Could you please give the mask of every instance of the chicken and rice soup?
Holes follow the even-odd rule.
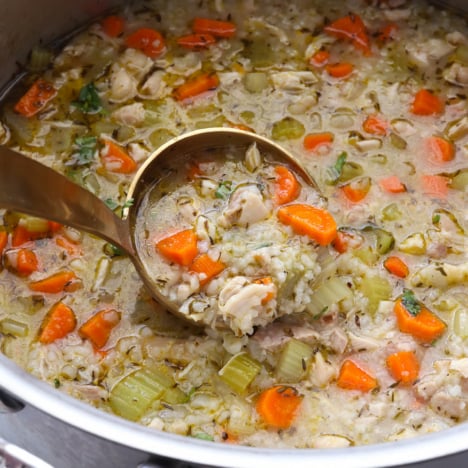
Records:
[[[0,115],[0,142],[54,168],[100,197],[118,214],[125,212],[127,188],[136,170],[154,150],[173,137],[197,128],[235,127],[273,139],[296,156],[318,182],[323,200],[288,166],[271,160],[254,146],[222,163],[214,153],[174,163],[178,173],[150,192],[138,227],[142,248],[161,288],[188,313],[201,316],[198,327],[166,312],[148,294],[128,258],[115,246],[66,226],[14,212],[2,212],[0,294],[0,350],[13,361],[53,387],[98,408],[158,430],[214,441],[252,446],[325,448],[392,441],[446,429],[468,418],[467,198],[468,178],[468,28],[465,20],[416,0],[271,2],[250,0],[183,1],[146,1],[101,19],[75,35],[62,50],[37,44],[20,77],[5,96]]]

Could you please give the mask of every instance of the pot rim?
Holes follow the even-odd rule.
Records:
[[[305,460],[323,468],[334,468],[345,462],[348,468],[371,468],[395,466],[424,461],[453,454],[468,449],[468,424],[464,423],[449,429],[416,438],[387,443],[337,449],[279,449],[233,446],[210,442],[163,432],[130,422],[99,410],[53,388],[29,374],[0,353],[0,373],[2,377],[0,387],[24,402],[70,425],[104,439],[151,454],[196,463],[222,467],[236,467],[249,468],[265,461],[273,468],[304,466]]]

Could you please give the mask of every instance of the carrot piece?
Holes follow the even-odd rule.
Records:
[[[15,111],[28,118],[33,116],[43,109],[47,104],[51,100],[56,96],[57,92],[52,84],[42,79],[38,79],[20,99],[14,107]]]
[[[426,115],[441,114],[444,110],[444,103],[439,97],[435,95],[430,91],[425,89],[420,89],[416,94],[414,98],[413,102],[411,106],[411,113],[418,115]]]
[[[356,363],[349,359],[347,359],[342,364],[337,381],[337,385],[341,388],[349,390],[358,390],[364,392],[369,392],[378,386],[377,380],[370,374],[359,367]]]
[[[17,255],[16,264],[16,269],[18,273],[22,275],[27,276],[36,271],[38,267],[38,260],[36,254],[30,249],[23,248],[18,251]]]
[[[96,348],[101,348],[105,346],[110,336],[112,331],[120,321],[120,313],[113,309],[105,309],[96,313],[81,326],[78,331],[82,337],[91,341]]]
[[[336,237],[335,238],[332,243],[333,248],[339,253],[343,253],[347,251],[348,251],[351,236],[347,233],[342,231],[337,231]]]
[[[304,148],[310,151],[315,151],[319,150],[325,146],[328,147],[333,143],[334,137],[333,133],[327,132],[323,132],[321,133],[317,133],[307,134],[304,138],[303,144]]]
[[[76,318],[72,309],[62,302],[59,302],[54,305],[46,316],[41,328],[39,336],[39,341],[43,344],[49,344],[64,337],[75,329],[76,325]]]
[[[73,291],[77,288],[78,284],[77,277],[74,272],[70,271],[62,271],[57,273],[43,279],[30,283],[29,287],[32,291],[45,293],[49,293],[53,294],[65,291]]]
[[[410,334],[415,338],[425,343],[429,343],[440,337],[446,329],[445,323],[441,320],[432,312],[415,298],[413,293],[406,289],[403,295],[395,301],[394,312],[396,316],[398,327],[401,332]]]
[[[386,362],[389,372],[396,381],[406,385],[414,383],[418,378],[420,366],[415,353],[411,351],[402,351],[392,354],[387,357]]]
[[[435,198],[443,199],[447,197],[448,191],[449,178],[445,176],[437,175],[423,175],[421,179],[423,191],[426,194]]]
[[[263,305],[267,304],[269,301],[273,299],[276,295],[275,291],[270,291],[262,298],[261,303]],[[268,285],[273,283],[273,281],[271,277],[262,277],[264,278],[259,278],[253,281],[254,283],[259,284]]]
[[[218,260],[213,260],[209,255],[205,253],[197,256],[192,263],[189,270],[203,276],[200,280],[200,285],[203,286],[209,282],[213,278],[223,271],[227,267],[224,263]]]
[[[375,135],[386,135],[388,130],[388,122],[376,115],[369,115],[363,123],[363,130],[368,133]]]
[[[106,35],[110,37],[116,37],[122,34],[124,30],[125,21],[122,17],[114,15],[110,15],[101,21],[101,26]]]
[[[216,39],[213,35],[208,33],[202,34],[193,34],[182,36],[177,39],[177,44],[185,48],[197,50],[206,48],[212,44],[216,43]]]
[[[343,186],[341,188],[347,199],[354,203],[357,203],[363,200],[367,195],[371,187],[371,179],[368,177],[362,177],[362,178],[354,180]]]
[[[277,215],[279,219],[283,224],[290,225],[295,232],[300,235],[307,235],[321,245],[327,245],[331,243],[336,236],[336,231],[337,227],[334,219],[330,213],[326,210],[309,205],[303,204],[295,204],[282,207],[278,210]]]
[[[398,176],[391,176],[381,179],[380,178],[379,184],[383,190],[387,192],[396,194],[397,193],[402,193],[407,191],[406,187],[401,181]]]
[[[279,205],[291,202],[295,200],[299,195],[301,191],[301,186],[294,174],[294,173],[284,166],[276,166],[275,169],[276,178],[275,179],[275,191],[274,198],[275,202]]]
[[[398,25],[394,23],[390,23],[381,28],[379,31],[377,38],[378,41],[383,43],[395,38],[396,34],[398,30]]]
[[[313,55],[310,59],[309,63],[314,66],[318,68],[323,67],[329,62],[330,57],[330,53],[325,50],[321,49],[316,52]]]
[[[55,243],[60,247],[64,249],[70,256],[74,256],[74,257],[82,255],[82,251],[79,245],[78,245],[73,242],[72,242],[63,236],[57,236],[55,239]]]
[[[141,28],[128,36],[125,41],[127,46],[141,51],[150,58],[154,59],[161,55],[165,49],[165,42],[163,36],[156,30],[149,28]]]
[[[60,223],[52,221],[48,221],[49,231],[51,233],[55,233],[62,229],[63,225]]]
[[[162,255],[171,261],[180,265],[187,266],[191,265],[197,254],[197,237],[195,233],[192,229],[187,229],[159,240],[156,244],[156,248],[159,252]]]
[[[331,64],[326,65],[325,69],[329,75],[335,78],[346,78],[352,73],[354,69],[354,65],[350,63],[346,62],[341,62],[337,63]]]
[[[46,237],[47,233],[43,232],[34,232],[28,231],[22,224],[18,224],[13,231],[12,236],[12,247],[17,247],[22,245],[28,242],[30,242]]]
[[[428,153],[431,160],[437,163],[445,163],[450,161],[454,159],[455,155],[455,147],[453,143],[449,141],[444,138],[436,136],[432,136],[427,139],[426,144]]]
[[[245,131],[249,131],[250,132],[255,133],[255,130],[252,128],[246,125],[241,123],[228,122],[226,123],[230,126],[228,127],[234,128]]]
[[[216,89],[219,84],[219,79],[217,75],[213,73],[205,73],[189,80],[174,90],[174,95],[177,100],[180,101],[197,96],[207,91]]]
[[[406,278],[409,273],[409,269],[407,265],[403,260],[398,257],[394,256],[389,256],[383,263],[384,267],[393,275],[401,278]]]
[[[324,28],[325,32],[339,39],[349,40],[355,48],[361,50],[366,56],[371,54],[369,37],[368,36],[366,27],[361,18],[361,17],[355,14],[350,14],[333,22]]]
[[[256,404],[256,411],[267,425],[281,429],[286,429],[290,427],[295,417],[303,398],[294,387],[278,385],[267,389],[262,392],[259,397]]]
[[[101,161],[106,170],[110,172],[125,174],[129,174],[133,172],[137,169],[137,165],[133,158],[129,155],[117,144],[110,140],[103,140],[104,146],[101,152]]]
[[[216,37],[227,38],[231,37],[235,34],[236,30],[236,26],[233,22],[215,20],[207,18],[202,18],[198,17],[193,20],[192,26],[192,30],[196,33],[201,34],[211,34]]]
[[[3,251],[4,251],[8,241],[8,233],[5,231],[0,231],[0,257],[3,253]]]

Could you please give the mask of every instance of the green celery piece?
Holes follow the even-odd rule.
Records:
[[[385,300],[389,300],[391,296],[392,290],[391,285],[387,279],[377,276],[373,276],[367,277],[367,276],[362,279],[360,286],[360,289],[363,294],[368,300],[368,309],[371,315],[374,315],[378,308],[380,301]]]
[[[218,373],[221,379],[235,391],[240,394],[244,392],[260,371],[262,366],[247,353],[246,352],[242,352],[231,357]]]
[[[306,371],[305,367],[307,362],[311,357],[313,353],[312,346],[293,338],[287,342],[282,351],[278,363],[276,370],[276,374],[279,379],[284,382],[288,382],[292,383],[297,382],[302,378]]]
[[[345,299],[352,299],[352,293],[346,284],[345,280],[339,277],[334,276],[325,281],[316,289],[311,297],[311,301],[307,306],[307,311],[316,319],[320,318],[331,306],[340,302]]]

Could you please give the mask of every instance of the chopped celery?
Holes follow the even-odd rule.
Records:
[[[257,93],[262,91],[269,86],[268,77],[266,73],[260,72],[254,72],[250,73],[246,73],[244,77],[244,85],[246,90],[251,93]]]
[[[353,255],[365,264],[369,266],[371,266],[375,264],[378,260],[378,256],[371,248],[367,246],[368,247],[364,247],[357,249],[353,250]]]
[[[166,129],[162,128],[161,128],[152,132],[149,137],[149,140],[151,144],[153,149],[155,149],[159,147],[175,136],[172,132]]]
[[[40,45],[35,45],[32,49],[30,53],[29,60],[27,67],[31,72],[40,72],[46,69],[50,63],[53,57],[53,53],[51,51]]]
[[[226,122],[226,118],[222,115],[220,115],[210,120],[201,121],[197,121],[195,124],[195,128],[197,129],[201,129],[215,127],[220,127],[224,126]]]
[[[2,333],[11,335],[19,337],[23,337],[27,336],[29,329],[27,325],[21,322],[8,318],[4,318],[0,323],[0,330]]]
[[[318,318],[333,305],[338,303],[343,300],[352,298],[352,293],[346,284],[345,280],[339,277],[331,277],[317,288],[311,298],[310,302],[307,306],[307,311],[314,317]]]
[[[394,221],[400,218],[402,214],[401,210],[400,209],[396,203],[390,203],[392,204],[386,206],[382,211],[382,216],[385,221]]]
[[[172,386],[174,387],[167,388],[164,393],[161,399],[167,403],[172,405],[184,403],[188,401],[188,396],[181,390],[176,386]]]
[[[261,370],[261,365],[248,354],[245,351],[232,356],[228,361],[220,370],[218,374],[223,381],[238,393],[243,393]]]
[[[454,312],[453,319],[453,327],[455,334],[463,338],[468,337],[468,310],[460,307]]]
[[[49,222],[45,219],[27,215],[25,215],[20,222],[21,225],[31,232],[44,233],[49,231]]]
[[[372,233],[375,238],[375,247],[376,251],[380,254],[385,254],[389,252],[394,246],[395,242],[394,236],[389,232],[383,229],[373,225],[368,225],[363,228],[363,231]]]
[[[398,247],[400,251],[414,255],[423,255],[426,251],[426,242],[423,234],[418,232],[413,234],[409,236],[400,243]]]
[[[305,132],[305,128],[303,124],[299,121],[290,117],[286,117],[281,120],[274,123],[273,126],[271,135],[273,139],[279,141],[283,141],[293,139],[297,139],[303,136]]]
[[[392,287],[387,279],[376,276],[372,276],[368,277],[364,277],[361,282],[360,289],[363,294],[368,300],[368,309],[371,315],[374,315],[378,308],[380,301],[385,300],[389,300],[391,296],[392,291]]]
[[[363,174],[363,169],[361,165],[357,163],[349,161],[348,161],[343,164],[343,165],[341,173],[339,178],[339,182],[346,182],[350,180]]]
[[[468,191],[468,169],[462,169],[456,173],[452,178],[450,183],[450,187],[453,189],[463,191]]]
[[[291,339],[284,347],[279,358],[276,374],[281,381],[288,382],[298,382],[303,376],[305,374],[307,361],[310,359],[313,353],[311,346],[296,339]]]
[[[398,135],[394,133],[391,133],[390,136],[390,141],[393,146],[398,149],[402,150],[406,148],[407,147],[407,143],[403,138]]]

